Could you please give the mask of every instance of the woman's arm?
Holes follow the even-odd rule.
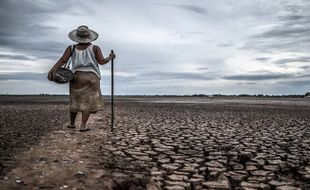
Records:
[[[57,70],[66,63],[67,63],[67,62],[71,56],[71,46],[68,46],[65,51],[61,58],[57,61],[57,62],[50,70],[48,74],[48,79],[51,80],[52,80],[52,77]]]
[[[113,53],[110,54],[109,57],[104,58],[101,50],[98,46],[94,46],[94,49],[95,57],[97,61],[100,65],[103,65],[107,63],[111,60],[115,58],[115,54]]]

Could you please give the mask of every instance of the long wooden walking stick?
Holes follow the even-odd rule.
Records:
[[[115,130],[114,129],[114,57],[111,61],[111,131]],[[111,50],[111,54],[114,54],[113,50]]]

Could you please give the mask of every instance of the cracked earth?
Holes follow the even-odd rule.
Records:
[[[307,104],[303,105],[289,104],[271,104],[267,101],[260,104],[240,103],[216,103],[204,104],[160,103],[121,101],[117,103],[115,125],[112,133],[109,125],[110,117],[108,111],[92,115],[89,124],[91,131],[81,133],[75,130],[65,128],[68,118],[68,105],[59,103],[39,104],[24,103],[24,104],[2,103],[0,108],[1,114],[1,156],[0,160],[1,172],[0,186],[4,189],[141,189],[191,190],[208,189],[222,190],[226,189],[245,190],[260,189],[265,190],[287,190],[310,189],[310,108]]]

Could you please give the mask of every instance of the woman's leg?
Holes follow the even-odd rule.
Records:
[[[76,112],[70,112],[70,123],[71,125],[75,125],[75,123],[76,117],[78,113]]]
[[[82,111],[82,119],[81,128],[85,128],[86,126],[86,124],[89,118],[90,114],[90,112],[88,111]]]

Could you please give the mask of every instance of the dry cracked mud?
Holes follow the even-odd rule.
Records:
[[[243,190],[261,189],[266,190],[287,190],[310,189],[310,106],[297,105],[255,104],[229,103],[189,104],[156,103],[144,102],[117,102],[115,125],[112,133],[110,129],[108,112],[93,115],[90,121],[91,131],[82,133],[64,128],[68,120],[67,105],[58,103],[44,104],[1,104],[0,108],[1,116],[1,138],[0,143],[1,153],[0,157],[1,174],[0,187],[16,189],[121,189],[152,189],[181,190],[209,189],[222,190],[226,189]]]

